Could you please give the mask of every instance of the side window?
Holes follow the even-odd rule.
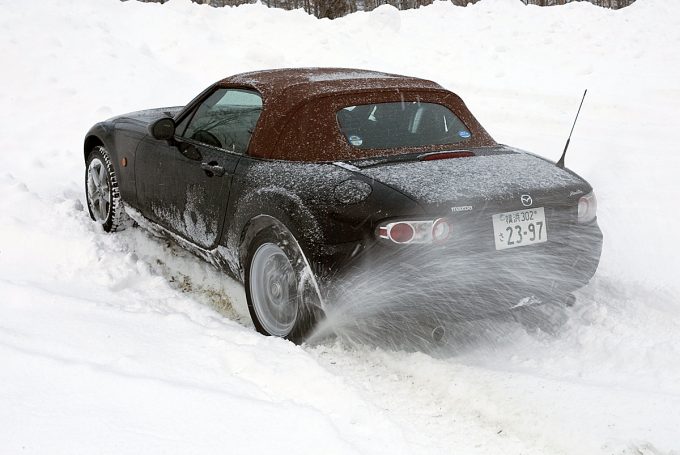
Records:
[[[218,89],[203,102],[197,109],[184,132],[183,137],[238,153],[246,153],[250,139],[262,109],[262,99],[256,92],[242,89]]]

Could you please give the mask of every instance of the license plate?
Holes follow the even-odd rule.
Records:
[[[500,250],[547,242],[547,228],[545,220],[545,215],[543,207],[534,208],[492,215],[496,250]]]

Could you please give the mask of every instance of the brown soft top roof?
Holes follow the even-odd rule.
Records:
[[[248,154],[255,157],[290,160],[321,161],[358,158],[368,153],[366,149],[359,150],[347,143],[337,127],[335,112],[344,103],[362,101],[365,96],[367,102],[392,102],[396,96],[414,96],[450,106],[466,124],[476,138],[468,147],[475,145],[491,145],[495,143],[467,109],[459,97],[436,83],[425,79],[361,69],[337,68],[285,68],[242,73],[225,78],[217,85],[255,89],[263,97],[263,110],[249,146]],[[394,150],[382,154],[400,153]],[[370,153],[375,156],[381,153]]]
[[[260,92],[265,99],[272,101],[276,98],[289,98],[292,94],[298,102],[308,100],[322,94],[326,94],[359,90],[402,89],[443,89],[440,85],[428,80],[388,73],[359,69],[337,68],[287,68],[258,71],[239,74],[222,79],[221,83],[231,85],[242,85],[254,88]]]

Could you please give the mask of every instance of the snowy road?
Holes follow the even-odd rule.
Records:
[[[680,127],[680,3],[674,0],[640,0],[618,13],[580,4],[541,9],[512,0],[488,0],[463,9],[444,3],[400,13],[388,7],[330,22],[254,5],[219,11],[177,0],[163,6],[111,0],[25,1],[0,0],[0,50],[5,62],[0,83],[0,453],[243,453],[293,449],[298,453],[509,454],[678,454],[680,447],[680,245],[677,241],[680,157],[676,137]],[[605,242],[601,268],[551,333],[528,329],[512,320],[459,326],[446,345],[429,355],[331,343],[303,348],[256,334],[244,312],[242,289],[199,260],[135,228],[112,236],[97,230],[83,209],[81,137],[92,123],[115,114],[148,107],[182,104],[215,79],[244,70],[296,65],[328,65],[372,68],[431,78],[460,93],[496,139],[554,158],[560,153],[583,88],[590,91],[566,161],[596,187]]]

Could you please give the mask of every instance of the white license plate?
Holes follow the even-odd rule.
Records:
[[[547,228],[545,220],[545,215],[543,207],[534,208],[496,214],[492,216],[494,231],[495,245],[497,250],[501,250],[540,243],[547,242]]]

